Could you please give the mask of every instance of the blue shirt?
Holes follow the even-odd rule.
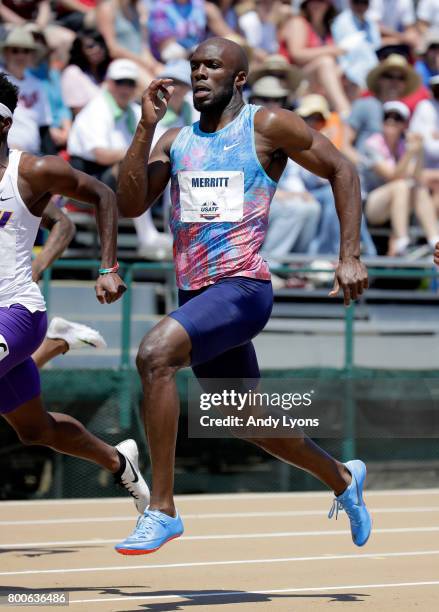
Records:
[[[422,60],[418,60],[415,64],[415,68],[419,75],[421,76],[422,80],[424,86],[429,87],[429,82],[430,78],[438,74],[438,72],[435,72],[431,71],[427,64],[423,61]]]

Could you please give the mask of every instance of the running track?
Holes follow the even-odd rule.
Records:
[[[177,503],[185,522],[186,534],[150,556],[120,556],[111,547],[131,531],[135,522],[135,512],[130,500],[124,499],[0,502],[0,593],[5,594],[12,590],[66,590],[71,598],[69,612],[110,611],[168,611],[191,610],[199,612],[218,610],[237,612],[277,610],[294,611],[309,610],[404,611],[431,612],[438,608],[439,592],[439,489],[430,490],[370,491],[366,497],[374,518],[374,532],[367,546],[359,550],[352,544],[346,515],[341,513],[337,521],[325,518],[332,501],[330,494],[304,493],[180,496]]]

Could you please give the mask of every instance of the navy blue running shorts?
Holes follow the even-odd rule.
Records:
[[[212,285],[193,291],[179,290],[179,308],[168,315],[180,323],[190,336],[192,344],[191,365],[197,378],[259,378],[260,374],[255,350],[251,340],[263,330],[270,316],[273,303],[273,294],[271,281],[259,280],[243,277],[230,277],[221,280]]]

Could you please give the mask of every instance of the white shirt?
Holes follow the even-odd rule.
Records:
[[[425,163],[425,168],[434,168],[439,169],[439,138],[434,136],[439,136],[439,101],[435,100],[423,100],[417,105],[410,123],[410,131],[417,133],[422,135],[424,141]]]
[[[439,0],[420,0],[418,5],[417,12],[418,19],[427,22],[434,27],[439,27]]]
[[[88,103],[78,114],[74,120],[69,136],[67,148],[70,155],[80,157],[89,161],[96,161],[94,149],[99,148],[111,150],[127,150],[133,138],[133,133],[129,128],[126,112],[119,119],[115,119],[113,110],[106,97],[106,92],[102,92]],[[141,115],[141,106],[136,103],[131,103],[130,108],[135,117],[135,126],[139,122]]]
[[[396,31],[402,31],[407,27],[416,23],[416,17],[414,7],[413,0],[371,0],[369,9],[366,15],[371,19]]]
[[[52,122],[51,112],[49,102],[40,81],[33,76],[26,73],[24,79],[20,80],[7,73],[8,79],[19,88],[19,97],[18,104],[14,113],[13,123],[8,135],[8,143],[9,147],[34,154],[39,154],[41,149],[41,144],[39,128],[43,126],[50,126]]]

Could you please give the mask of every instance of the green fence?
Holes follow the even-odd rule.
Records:
[[[132,298],[133,282],[138,272],[162,272],[167,286],[167,308],[174,306],[175,292],[173,265],[166,263],[132,263],[122,262],[120,270],[127,285],[127,291],[122,299],[120,363],[116,370],[46,370],[42,372],[44,401],[51,410],[63,410],[76,415],[93,431],[111,443],[119,441],[121,437],[132,436],[143,443],[142,456],[147,457],[147,450],[139,413],[141,390],[139,379],[130,362]],[[277,461],[268,461],[256,448],[238,440],[188,440],[184,407],[187,391],[187,379],[192,373],[186,369],[178,375],[178,385],[183,407],[180,428],[176,482],[177,492],[188,492],[236,490],[270,490],[310,489],[316,486],[312,478]],[[367,458],[382,459],[439,459],[439,446],[436,440],[390,440],[378,446],[375,441],[359,440],[356,435],[356,405],[352,394],[346,393],[343,437],[337,440],[325,440],[324,447],[345,461],[358,453]],[[354,380],[358,378],[374,379],[383,376],[399,379],[439,376],[438,372],[407,372],[366,370],[355,365],[355,314],[356,304],[344,309],[344,363],[341,369],[308,368],[292,371],[263,371],[265,377],[279,377]],[[113,489],[106,475],[89,464],[81,463],[74,459],[52,454],[53,472],[49,488],[43,489],[40,482],[38,495],[61,497],[113,495]],[[24,489],[23,496],[30,496],[36,491],[24,484],[33,468],[47,461],[47,453],[44,449],[37,455],[8,439],[3,445],[3,458],[8,452],[18,473],[27,472],[22,484],[17,484],[16,490]],[[369,277],[426,279],[438,276],[437,269],[383,269],[376,267],[369,269]],[[93,276],[101,265],[97,260],[60,260],[53,265],[54,270],[87,270]],[[44,274],[43,289],[50,312],[50,290],[52,269]],[[2,480],[0,476],[0,497],[17,496]],[[303,267],[296,269],[297,273],[314,273],[320,271]],[[225,465],[233,466],[243,464],[241,471],[235,468],[225,469]]]

